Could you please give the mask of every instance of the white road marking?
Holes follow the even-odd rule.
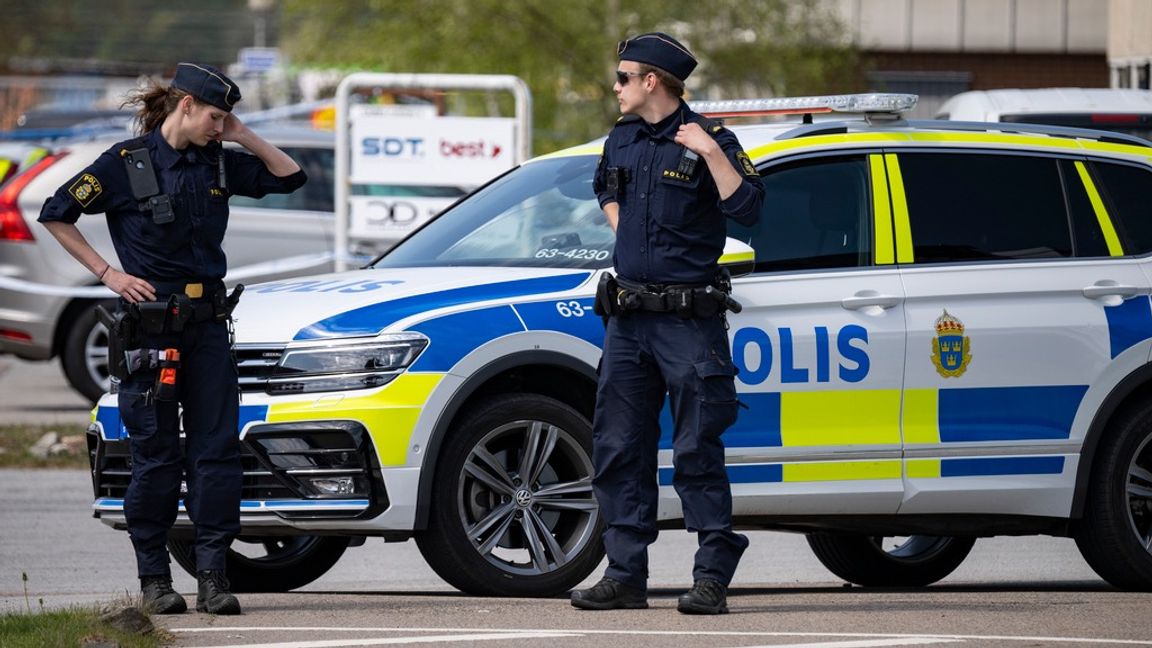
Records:
[[[844,641],[793,644],[769,644],[761,646],[752,646],[740,648],[881,648],[891,646],[925,645],[934,644],[964,642],[960,639],[933,637],[911,637],[893,638]]]
[[[480,641],[571,637],[580,635],[567,633],[523,631],[525,632],[516,632],[434,635],[336,640],[301,641],[288,643],[282,642],[254,644],[236,644],[225,646],[213,646],[209,648],[336,648],[348,646],[371,646]],[[257,628],[232,628],[231,631],[258,630]],[[392,629],[378,628],[366,631],[389,631]],[[190,629],[182,629],[175,632],[196,630]]]
[[[1101,644],[1108,645],[1152,646],[1152,640],[1135,640],[1075,637],[989,635],[862,633],[809,632],[705,631],[655,631],[557,628],[550,629],[514,628],[444,628],[370,627],[313,627],[279,626],[275,627],[237,627],[171,628],[166,630],[173,633],[282,631],[309,632],[378,632],[409,633],[415,632],[444,633],[508,633],[520,636],[531,633],[537,633],[541,636],[552,634],[571,635],[699,636],[716,637],[793,637],[820,639],[836,638],[849,639],[924,639],[988,641]]]

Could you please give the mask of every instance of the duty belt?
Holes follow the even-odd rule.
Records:
[[[618,277],[617,305],[624,311],[669,312],[684,312],[692,309],[694,292],[710,287],[708,284],[640,284],[631,282]]]
[[[217,290],[224,290],[224,283],[218,279],[214,280],[198,280],[192,281],[176,280],[172,281],[147,279],[155,290],[159,299],[163,299],[172,294],[183,295],[194,300],[209,297]]]

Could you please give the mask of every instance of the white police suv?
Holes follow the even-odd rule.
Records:
[[[1033,125],[906,122],[898,117],[914,96],[864,95],[698,105],[713,116],[852,110],[865,118],[734,126],[767,187],[763,218],[754,228],[732,226],[726,258],[743,311],[728,317],[743,412],[724,438],[739,527],[804,532],[817,556],[837,577],[866,586],[909,586],[933,583],[957,568],[980,536],[1034,534],[1073,536],[1094,570],[1119,588],[1151,589],[1152,576],[1152,143],[1125,135]],[[232,553],[229,573],[237,590],[287,590],[318,579],[351,546],[371,537],[416,541],[429,564],[451,585],[475,594],[537,596],[559,593],[584,579],[602,558],[598,511],[591,489],[591,418],[603,327],[591,310],[597,278],[610,267],[613,237],[590,188],[600,142],[535,159],[492,181],[422,228],[367,269],[250,286],[235,316],[243,397],[239,434],[244,448],[243,534]],[[129,469],[127,443],[114,398],[104,397],[95,412],[90,435],[96,517],[121,529]],[[660,518],[668,528],[682,525],[666,429],[659,458]],[[195,569],[190,540],[176,534],[169,548],[182,567]]]

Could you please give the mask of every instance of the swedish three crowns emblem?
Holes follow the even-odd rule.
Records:
[[[932,360],[938,373],[945,378],[961,376],[966,370],[971,359],[969,338],[964,335],[965,328],[962,322],[944,310],[943,314],[935,321],[936,337],[933,341]]]

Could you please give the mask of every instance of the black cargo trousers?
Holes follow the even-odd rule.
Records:
[[[161,398],[156,389],[160,367],[137,370],[121,382],[118,396],[120,414],[129,436],[133,470],[124,503],[127,526],[134,547],[140,576],[171,576],[166,545],[168,534],[176,519],[181,498],[195,531],[197,570],[225,570],[227,551],[240,528],[239,515],[242,480],[238,432],[239,394],[236,369],[232,354],[230,326],[227,321],[188,321],[180,332],[165,331],[158,334],[141,334],[142,349],[178,349],[180,356],[173,399]],[[182,426],[186,438],[182,447],[180,435]],[[159,292],[159,302],[169,296]]]

